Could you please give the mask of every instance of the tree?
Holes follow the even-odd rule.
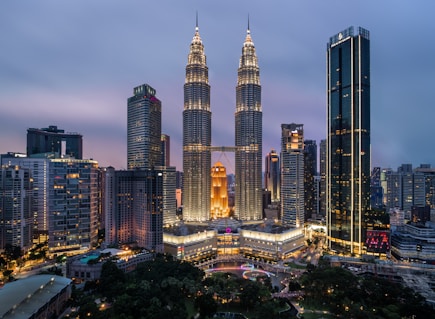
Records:
[[[19,246],[12,245],[10,244],[6,244],[4,248],[4,253],[6,257],[9,261],[16,260],[21,257],[23,256],[23,252]]]
[[[113,262],[108,261],[103,264],[101,274],[100,280],[99,291],[111,301],[117,296],[122,289],[125,282],[125,274],[119,269],[117,267]]]
[[[255,318],[261,319],[266,318],[271,318],[269,319],[275,318],[279,318],[279,314],[278,312],[279,306],[277,302],[273,300],[269,300],[269,301],[261,303],[259,303],[255,309],[255,314],[256,312]]]
[[[103,318],[103,315],[98,308],[92,296],[87,296],[83,298],[82,299],[81,304],[78,311],[79,318]]]
[[[195,300],[195,305],[197,309],[198,307],[200,315],[204,318],[211,315],[216,312],[217,308],[217,304],[212,295],[210,294],[205,294],[198,296]]]

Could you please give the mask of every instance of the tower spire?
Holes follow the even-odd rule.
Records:
[[[250,33],[250,24],[249,13],[248,15],[248,23],[247,32]]]
[[[196,31],[200,30],[199,29],[198,22],[198,11],[196,11]]]

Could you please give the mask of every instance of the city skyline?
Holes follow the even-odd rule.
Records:
[[[0,153],[15,151],[25,153],[27,128],[55,125],[69,132],[77,132],[83,135],[83,157],[96,159],[103,166],[113,166],[117,169],[126,169],[127,130],[126,115],[127,99],[131,94],[131,88],[146,83],[155,88],[162,103],[162,132],[171,136],[171,165],[182,171],[182,121],[184,70],[197,12],[210,74],[211,108],[213,119],[212,146],[232,146],[234,134],[234,111],[236,100],[237,65],[249,18],[261,71],[263,118],[263,158],[272,149],[280,150],[280,124],[295,122],[304,124],[304,138],[319,141],[326,138],[326,66],[325,47],[330,36],[353,25],[361,26],[371,31],[372,166],[390,167],[395,169],[403,163],[411,163],[415,167],[422,163],[435,164],[435,156],[425,149],[434,142],[430,120],[435,111],[430,108],[431,81],[435,72],[429,61],[435,53],[435,47],[427,41],[435,24],[431,17],[434,5],[430,3],[415,5],[390,1],[380,3],[372,2],[342,6],[340,1],[315,1],[309,4],[288,3],[278,0],[274,7],[259,1],[203,3],[192,1],[148,5],[137,1],[128,1],[122,4],[98,1],[90,3],[82,1],[56,3],[49,1],[34,2],[25,1],[18,3],[1,3],[0,8],[0,30],[4,48],[0,54],[0,106],[4,112],[0,124]]]

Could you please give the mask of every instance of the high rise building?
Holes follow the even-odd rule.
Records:
[[[47,185],[49,190],[47,202],[49,214],[49,252],[54,254],[63,253],[73,253],[82,250],[89,250],[97,243],[98,231],[98,162],[91,160],[63,159],[49,159],[49,176]]]
[[[78,159],[82,159],[82,135],[77,133],[65,133],[65,131],[53,125],[46,128],[36,129],[38,128],[29,128],[27,131],[27,156],[31,156],[35,154],[48,153],[54,153],[54,157],[58,158],[66,156],[72,157]]]
[[[320,163],[320,174],[319,207],[319,213],[323,216],[327,215],[326,214],[326,168],[327,164],[326,147],[326,139],[322,139],[320,143],[320,157],[319,155]]]
[[[430,208],[431,212],[434,213],[435,211],[435,168],[432,168],[430,164],[421,164],[420,167],[416,168],[414,171],[423,173],[425,177],[425,191],[426,203]]]
[[[262,218],[262,115],[260,73],[255,47],[251,37],[249,25],[242,50],[242,54],[239,63],[236,93],[235,132],[235,179],[235,217],[241,220],[258,220]]]
[[[49,173],[50,159],[42,157],[27,157],[24,155],[10,152],[1,156],[1,165],[13,165],[29,169],[33,180],[32,199],[32,215],[33,235],[36,243],[43,243],[48,241],[49,221],[50,214],[48,205],[49,191],[48,185],[50,176]]]
[[[161,134],[161,153],[162,155],[161,162],[163,166],[170,166],[170,136],[165,134]]]
[[[315,177],[317,174],[317,145],[315,140],[305,140],[304,143],[304,190],[305,212],[305,221],[310,218],[317,212],[317,199],[315,183]]]
[[[280,165],[279,156],[276,152],[276,150],[272,150],[265,156],[265,166],[264,181],[266,190],[270,191],[271,195],[271,202],[276,203],[280,202]]]
[[[5,165],[0,167],[0,249],[4,249],[6,245],[12,245],[26,251],[31,248],[32,244],[33,218],[32,217],[32,190],[33,188],[31,174],[29,169],[11,165],[12,166]]]
[[[375,167],[372,169],[371,180],[371,197],[370,195],[371,204],[370,204],[372,208],[382,208],[383,206],[383,190],[381,186],[381,168],[379,167]]]
[[[187,221],[206,221],[210,219],[210,202],[211,180],[210,172],[211,166],[211,124],[210,97],[210,86],[208,82],[208,70],[204,48],[197,24],[193,39],[190,45],[184,88],[183,134],[183,172],[184,176],[182,198],[183,196],[183,219]]]
[[[106,191],[105,206],[109,208],[106,212],[106,245],[128,245],[132,244],[156,252],[163,252],[163,172],[157,167],[153,170],[121,170],[115,171],[109,168],[106,172],[106,185],[114,185]]]
[[[281,220],[283,225],[289,226],[297,228],[303,227],[305,214],[304,207],[304,155],[303,124],[281,124],[282,131],[281,140]]]
[[[390,169],[385,171],[383,175],[386,185],[384,198],[385,204],[387,210],[398,208],[404,211],[407,216],[409,217],[413,207],[423,207],[431,204],[427,202],[426,176],[423,171],[418,169],[413,171],[411,164],[403,164],[395,171]]]
[[[105,223],[106,227],[106,245],[135,245],[154,252],[163,252],[163,223],[171,224],[175,222],[176,216],[176,178],[175,167],[165,166],[169,161],[169,136],[161,134],[161,102],[156,97],[156,91],[148,83],[134,88],[134,96],[128,99],[128,144],[127,148],[128,170],[115,170],[111,167],[106,169],[104,179],[105,191],[104,205],[106,213]]]
[[[118,222],[119,224],[117,210],[118,201],[116,200],[117,196],[117,188],[115,187],[116,179],[116,172],[114,167],[108,166],[102,173],[102,184],[103,188],[102,193],[103,194],[102,198],[103,214],[104,212],[105,244],[108,245],[114,244],[119,241],[118,237],[119,231],[118,226]]]
[[[328,243],[330,248],[348,253],[362,254],[365,240],[365,227],[362,216],[370,209],[370,48],[369,31],[358,27],[358,33],[354,36],[354,28],[351,27],[331,37],[327,46],[327,195],[327,217]]]
[[[127,163],[128,169],[150,169],[157,165],[162,165],[161,142],[161,102],[156,96],[156,90],[147,84],[144,84],[134,88],[132,97],[128,98],[127,131]]]
[[[161,180],[162,184],[161,188],[162,190],[162,208],[161,206],[163,217],[163,225],[168,226],[173,225],[178,221],[177,214],[176,184],[176,168],[173,166],[156,166],[155,169],[157,172],[157,182]]]
[[[98,181],[98,161],[70,158],[23,157],[10,153],[2,156],[2,164],[19,166],[30,171],[32,178],[33,189],[27,191],[32,194],[31,214],[34,239],[35,243],[43,243],[48,240],[48,247],[51,254],[76,252],[92,248],[97,243],[98,227],[99,196]]]
[[[229,217],[228,194],[226,169],[221,162],[217,162],[211,169],[211,180],[212,184],[211,195],[211,219],[224,218]]]

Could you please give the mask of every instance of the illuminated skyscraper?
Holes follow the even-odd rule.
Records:
[[[123,170],[115,171],[111,168],[107,169],[105,178],[107,184],[105,201],[106,213],[106,230],[107,234],[106,241],[106,245],[118,245],[135,243],[139,246],[155,252],[163,252],[163,213],[164,189],[163,173],[157,165],[156,169],[142,170]]]
[[[8,156],[2,158],[2,163],[29,169],[32,175],[33,187],[30,191],[32,195],[32,225],[34,225],[33,233],[37,236],[38,244],[48,240],[49,253],[71,252],[89,249],[97,243],[98,227],[98,162],[92,160],[69,158],[38,158],[13,156],[11,152]]]
[[[326,171],[327,161],[326,148],[327,150],[326,143],[326,139],[322,139],[320,142],[320,157],[319,155],[320,163],[319,167],[320,169],[320,182],[319,203],[319,211],[322,216],[326,216]]]
[[[265,172],[264,181],[266,190],[270,191],[271,195],[271,202],[280,202],[280,165],[279,156],[275,150],[271,150],[265,157]]]
[[[3,251],[6,245],[10,245],[18,247],[26,252],[32,247],[32,232],[33,228],[32,203],[32,191],[33,187],[32,182],[31,173],[29,169],[13,165],[4,165],[0,167],[0,247]]]
[[[303,124],[281,124],[282,131],[281,144],[281,216],[282,224],[298,228],[303,227],[304,223],[304,153],[303,130]]]
[[[150,85],[144,84],[134,88],[134,95],[128,99],[127,130],[127,159],[128,169],[151,169],[157,165],[162,165],[161,160],[161,102],[156,97],[156,92]]]
[[[369,32],[362,28],[358,28],[358,34],[354,36],[354,29],[351,27],[330,38],[327,50],[327,168],[326,176],[327,184],[326,193],[328,242],[331,249],[358,254],[363,253],[363,245],[365,241],[365,229],[363,217],[369,208],[370,200],[370,57],[370,47]]]
[[[255,47],[250,34],[249,24],[247,33],[242,50],[242,54],[239,63],[236,93],[235,132],[235,172],[236,176],[235,189],[235,217],[241,220],[258,220],[262,218],[262,122],[261,89],[258,64]]]
[[[206,64],[206,57],[204,53],[204,47],[199,34],[199,29],[197,24],[193,39],[190,45],[190,51],[188,55],[188,62],[186,68],[186,75],[184,87],[183,135],[183,170],[184,176],[183,195],[183,219],[187,221],[206,221],[210,219],[210,203],[211,181],[210,171],[211,165],[211,122],[210,99],[210,87],[208,81],[208,68]]]
[[[213,219],[229,217],[228,195],[227,182],[227,176],[225,167],[219,162],[214,164],[211,170],[211,181],[212,185],[211,194],[211,218]]]

